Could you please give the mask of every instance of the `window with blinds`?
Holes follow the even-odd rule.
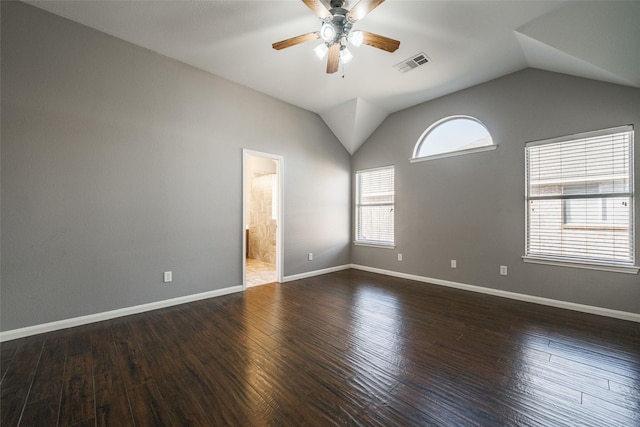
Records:
[[[391,246],[394,244],[394,166],[385,167],[360,171],[356,172],[356,213],[355,217],[356,243]]]
[[[526,143],[526,201],[527,205],[526,256],[584,263],[634,265],[633,162],[633,129],[630,125],[617,128],[535,142]]]

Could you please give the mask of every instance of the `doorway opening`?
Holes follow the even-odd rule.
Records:
[[[244,288],[282,281],[282,253],[281,249],[282,235],[282,167],[283,157],[275,155],[247,150],[243,150],[243,216],[244,220],[243,247],[243,284]]]

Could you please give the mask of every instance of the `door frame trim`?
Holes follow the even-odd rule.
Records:
[[[276,218],[277,223],[276,234],[276,278],[277,282],[282,283],[283,279],[283,248],[284,236],[283,232],[284,228],[283,214],[284,198],[284,156],[247,149],[243,149],[242,164],[242,263],[242,288],[246,291],[246,256],[247,250],[246,243],[246,230],[248,219],[248,215],[246,203],[247,191],[247,160],[249,156],[267,158],[276,161],[276,183],[278,196]]]

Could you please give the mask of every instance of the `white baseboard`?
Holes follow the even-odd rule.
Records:
[[[439,279],[431,278],[354,264],[349,264],[283,277],[283,283],[344,270],[351,268],[395,277],[486,294],[565,309],[631,321],[640,323],[640,314],[562,301],[506,291]],[[220,296],[243,291],[242,285],[150,303],[104,312],[6,331],[0,333],[0,342],[8,341],[29,336],[116,318],[214,297]]]
[[[172,306],[243,291],[242,286],[235,286],[227,288],[181,297],[104,312],[57,321],[16,329],[0,332],[0,342],[8,341],[25,337],[92,323],[144,312]],[[283,283],[343,270],[351,268],[350,264],[334,267],[283,277]]]
[[[340,266],[332,267],[294,275],[288,276],[283,277],[283,283],[302,279],[316,276],[330,273],[344,270],[352,268],[352,264],[348,264]]]
[[[411,280],[470,291],[544,305],[581,312],[614,318],[636,322],[640,323],[640,314],[609,309],[546,298],[489,288],[439,279],[431,278],[365,266],[353,264],[350,266],[355,269]]]
[[[25,337],[92,323],[144,312],[186,303],[214,297],[220,296],[243,291],[242,285],[225,288],[171,299],[129,307],[83,316],[22,328],[0,332],[0,342],[8,341]]]

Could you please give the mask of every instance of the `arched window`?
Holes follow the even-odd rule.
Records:
[[[411,161],[420,161],[490,150],[497,148],[488,130],[484,124],[475,118],[468,116],[457,115],[444,118],[431,125],[421,136],[417,143]]]

